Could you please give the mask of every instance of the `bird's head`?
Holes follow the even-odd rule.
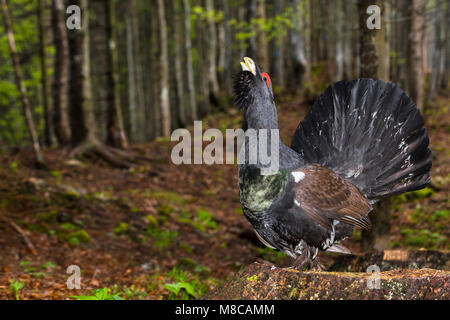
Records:
[[[242,69],[234,78],[233,90],[234,100],[235,103],[238,108],[245,111],[253,105],[260,105],[269,103],[273,105],[273,95],[271,79],[267,73],[261,71],[261,70],[250,57],[243,57],[244,62],[240,62]]]

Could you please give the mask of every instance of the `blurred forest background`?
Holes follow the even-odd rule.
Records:
[[[194,298],[220,283],[234,271],[257,258],[278,262],[283,261],[285,255],[261,247],[242,214],[237,193],[236,166],[175,166],[170,163],[170,134],[175,128],[192,126],[194,120],[204,119],[204,127],[236,128],[241,126],[241,116],[233,106],[231,94],[232,76],[240,69],[239,62],[245,56],[252,57],[262,69],[270,74],[279,111],[281,136],[288,145],[295,129],[315,99],[330,83],[344,79],[368,77],[395,82],[411,96],[424,115],[429,132],[434,157],[431,187],[383,202],[376,210],[374,233],[364,235],[357,233],[350,247],[355,250],[403,247],[448,249],[449,220],[450,146],[449,80],[450,66],[450,6],[448,0],[173,0],[90,0],[0,0],[0,179],[0,298],[68,298],[71,294],[65,287],[65,267],[79,263],[87,282],[79,293],[104,287],[108,294],[131,298]],[[380,6],[380,29],[368,29],[367,20],[378,13],[366,10],[372,5]],[[77,11],[67,10],[72,4],[81,8],[80,29],[70,29]]]

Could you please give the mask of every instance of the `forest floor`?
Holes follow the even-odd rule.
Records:
[[[133,150],[151,159],[149,165],[126,169],[114,169],[97,159],[67,159],[64,150],[49,150],[45,152],[51,170],[35,170],[32,165],[32,156],[29,151],[16,150],[0,156],[0,299],[71,299],[75,296],[106,298],[145,299],[196,298],[221,284],[244,266],[259,259],[282,265],[291,262],[285,255],[260,245],[240,207],[237,185],[237,165],[174,165],[169,158],[173,144],[166,137],[151,143],[132,146]],[[434,158],[431,188],[393,198],[391,240],[394,248],[420,248],[448,250],[449,246],[450,132],[450,97],[440,97],[425,113]],[[310,104],[297,97],[289,97],[279,102],[279,120],[282,139],[288,144],[296,127],[307,111]],[[213,115],[204,120],[202,128],[240,128],[242,116],[235,109]],[[69,275],[66,268],[71,265],[79,266],[81,273],[81,289],[69,290],[66,284]],[[360,233],[356,231],[354,237],[346,243],[354,252],[359,252]],[[334,256],[322,254],[325,262]]]

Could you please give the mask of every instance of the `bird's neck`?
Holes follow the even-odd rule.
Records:
[[[253,129],[257,130],[264,129],[270,130],[271,129],[278,129],[278,120],[276,110],[273,110],[271,113],[267,114],[267,112],[259,112],[258,108],[253,109],[248,109],[245,115],[245,119],[247,124],[248,129]]]

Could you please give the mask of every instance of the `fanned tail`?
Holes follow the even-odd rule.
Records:
[[[372,201],[404,192],[424,188],[430,181],[429,173],[431,166],[432,153],[428,147],[429,139],[421,114],[410,97],[394,84],[372,79],[358,79],[350,82],[342,81],[334,84],[321,94],[306,117],[299,125],[294,135],[291,147],[302,155],[305,160],[325,166],[353,183]]]

